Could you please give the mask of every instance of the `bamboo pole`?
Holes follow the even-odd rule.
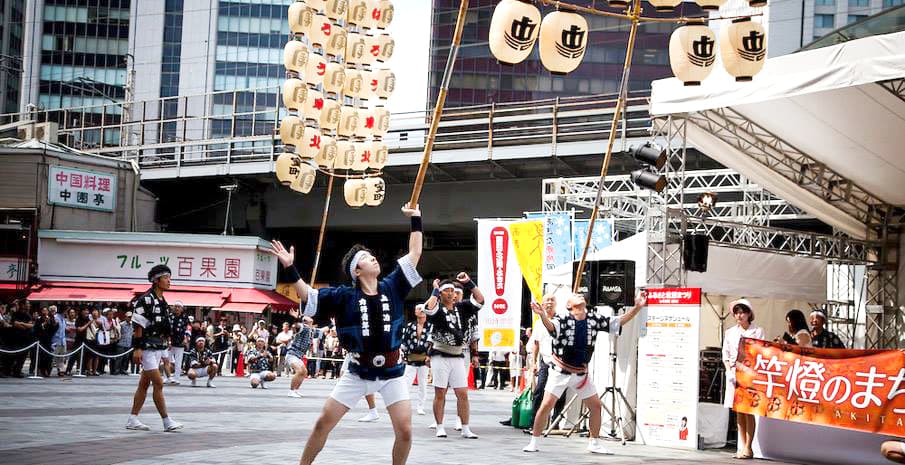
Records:
[[[562,2],[558,0],[540,0],[543,5],[548,6],[553,6],[558,9],[598,16],[611,17],[631,21],[637,21],[643,23],[676,23],[683,24],[693,20],[702,20],[714,21],[747,17],[762,16],[764,13],[754,13],[745,15],[712,17],[707,16],[693,17],[665,18],[640,16],[640,12],[636,15],[632,14],[618,13],[602,10],[591,7],[584,7]]]
[[[329,211],[334,181],[335,177],[329,176],[325,202],[316,250],[315,258],[309,283],[312,285],[315,283],[320,260],[325,232]]]
[[[413,207],[417,205],[430,161],[433,146],[445,103],[452,74],[461,41],[469,0],[461,0],[453,39],[440,88],[432,117],[428,136],[426,141],[422,160],[415,181],[409,204]]]
[[[606,153],[601,168],[598,189],[585,240],[585,244],[574,279],[573,292],[578,292],[585,265],[595,223],[598,216],[606,176],[611,158],[616,135],[616,128],[626,103],[628,86],[628,82],[641,10],[640,0],[633,0],[632,7],[630,12],[631,26],[626,50],[626,54],[621,81],[620,91],[615,111],[612,119]]]

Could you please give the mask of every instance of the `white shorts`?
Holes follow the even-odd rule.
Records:
[[[291,354],[287,354],[285,357],[285,362],[291,367],[294,363],[298,363],[305,367],[305,364],[303,360],[296,356]]]
[[[256,380],[260,382],[263,378],[267,378],[269,374],[270,375],[276,376],[275,375],[272,371],[263,371],[258,373],[254,373],[250,375],[250,380]]]
[[[143,370],[147,371],[156,370],[158,369],[163,359],[168,358],[167,350],[143,350],[142,353],[141,365]]]
[[[466,363],[464,362],[462,357],[448,357],[440,355],[431,357],[431,368],[434,388],[451,388],[455,389],[468,387]]]
[[[545,388],[545,392],[549,393],[560,399],[567,388],[573,388],[582,400],[597,395],[596,389],[592,381],[587,375],[565,374],[551,368],[548,371],[548,376]]]
[[[189,372],[194,371],[198,377],[204,377],[208,376],[207,369],[208,371],[208,366],[204,366],[202,367],[191,367],[189,368]]]
[[[405,376],[384,380],[376,380],[372,381],[363,379],[347,370],[332,390],[330,397],[351,410],[365,395],[380,393],[385,405],[389,406],[401,401],[409,400],[409,392]]]

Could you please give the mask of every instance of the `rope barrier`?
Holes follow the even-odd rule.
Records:
[[[35,342],[22,349],[12,350],[8,350],[0,349],[0,353],[7,354],[14,354],[24,352],[29,350],[35,346],[40,344],[37,342]]]
[[[71,352],[63,354],[57,354],[53,352],[49,351],[42,346],[38,345],[39,349],[50,355],[54,357],[69,357],[77,353],[83,349],[84,343],[83,345],[79,347]]]

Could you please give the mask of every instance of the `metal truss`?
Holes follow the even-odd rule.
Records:
[[[879,85],[891,93],[898,98],[905,101],[905,79],[895,79],[884,81],[878,82]]]
[[[684,229],[683,210],[686,181],[685,163],[686,149],[686,133],[687,123],[685,119],[674,117],[670,115],[665,120],[653,125],[655,129],[653,137],[665,147],[667,157],[666,162],[659,172],[667,178],[667,186],[661,193],[650,192],[648,198],[648,211],[641,225],[648,233],[648,286],[679,287],[685,285],[687,273],[684,269],[681,242]],[[676,218],[680,221],[677,229]]]
[[[729,108],[720,108],[692,113],[685,115],[689,122],[712,134],[757,161],[777,174],[830,203],[837,208],[875,230],[883,226],[885,213],[890,209],[888,205],[850,180],[809,156],[770,132],[749,120],[739,113]]]

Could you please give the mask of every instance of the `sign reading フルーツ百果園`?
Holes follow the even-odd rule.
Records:
[[[58,166],[50,166],[48,172],[48,202],[54,205],[103,211],[113,212],[116,206],[117,178],[113,174],[88,171],[74,168]]]

